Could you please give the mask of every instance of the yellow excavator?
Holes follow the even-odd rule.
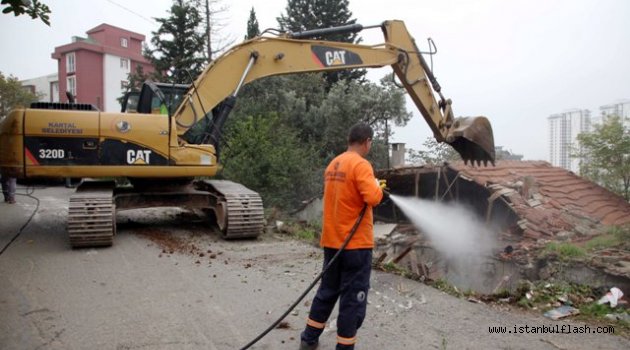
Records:
[[[112,245],[116,227],[116,210],[165,206],[209,209],[215,214],[217,223],[225,238],[257,237],[263,229],[263,207],[261,198],[257,193],[239,184],[223,180],[202,180],[191,182],[194,177],[213,177],[219,169],[219,153],[222,128],[243,85],[260,78],[274,75],[391,66],[434,134],[437,141],[449,143],[465,160],[480,163],[494,162],[494,144],[491,126],[485,117],[454,118],[450,99],[445,98],[437,81],[402,21],[394,20],[366,28],[358,24],[296,32],[287,32],[263,35],[234,46],[210,64],[190,86],[171,86],[176,93],[163,93],[169,84],[146,84],[134,105],[135,113],[111,113],[99,111],[89,105],[73,103],[34,103],[31,108],[14,110],[0,123],[0,170],[3,176],[19,177],[129,178],[133,186],[117,187],[114,181],[83,181],[70,199],[67,228],[72,247]],[[355,32],[371,28],[381,28],[386,42],[376,45],[366,45],[310,39],[333,34]],[[156,107],[167,115],[155,113]]]

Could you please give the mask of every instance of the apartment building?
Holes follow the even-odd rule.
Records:
[[[548,117],[549,133],[549,160],[552,165],[561,167],[579,174],[579,159],[571,157],[571,153],[580,148],[576,138],[580,133],[589,132],[591,128],[591,114],[589,110],[585,109],[572,109],[564,112],[552,115]]]
[[[23,87],[39,97],[37,101],[44,102],[59,102],[59,94],[58,73],[53,73],[48,75],[30,79],[22,80],[20,82]]]
[[[622,100],[605,105],[599,107],[600,111],[600,116],[593,123],[601,123],[605,122],[608,117],[613,116],[619,116],[621,119],[624,126],[627,130],[630,130],[630,100]]]
[[[144,35],[133,32],[107,24],[102,24],[87,31],[87,37],[73,37],[71,43],[55,47],[54,51],[51,56],[58,61],[58,81],[59,101],[68,102],[66,91],[75,97],[77,102],[91,104],[103,111],[110,112],[120,111],[120,104],[117,99],[123,95],[128,79],[128,74],[135,71],[137,66],[142,66],[145,73],[152,72],[153,68],[148,60],[142,56],[142,44],[145,39]]]

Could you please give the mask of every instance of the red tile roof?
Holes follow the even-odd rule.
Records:
[[[517,214],[534,225],[530,229],[543,235],[550,235],[562,230],[569,230],[579,224],[579,218],[588,221],[594,221],[607,225],[617,225],[630,224],[630,204],[622,197],[609,191],[604,188],[565,169],[553,166],[547,162],[541,161],[497,161],[496,167],[476,167],[459,162],[451,163],[450,167],[484,186],[495,184],[514,189],[519,192],[505,197],[512,203]],[[535,199],[539,199],[542,204],[536,205]],[[533,199],[533,206],[527,201]],[[567,213],[571,214],[569,219]]]

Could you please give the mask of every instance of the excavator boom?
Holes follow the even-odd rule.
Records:
[[[188,94],[174,114],[178,127],[178,134],[183,135],[215,107],[230,97],[235,98],[242,85],[260,78],[275,75],[376,67],[391,66],[430,128],[437,141],[449,143],[466,161],[494,162],[494,144],[492,131],[489,121],[484,117],[454,119],[450,100],[443,97],[440,87],[402,21],[387,21],[380,25],[386,42],[369,46],[350,43],[304,39],[308,37],[362,30],[363,26],[355,25],[313,30],[297,33],[287,33],[278,37],[258,37],[236,46],[211,63],[197,79]],[[225,118],[215,116],[208,134],[214,134],[210,141],[215,143]]]

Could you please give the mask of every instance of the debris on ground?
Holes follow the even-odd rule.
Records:
[[[276,327],[276,328],[281,329],[290,329],[290,323],[287,321],[281,321]]]
[[[597,304],[602,304],[609,303],[612,308],[613,306],[613,308],[617,306],[618,300],[622,298],[624,294],[623,293],[619,288],[615,287],[614,287],[602,297],[602,298],[598,300]]]
[[[571,306],[565,305],[548,311],[544,313],[544,316],[550,318],[554,320],[556,320],[570,316],[576,315],[580,313],[579,309],[577,309]]]
[[[209,263],[218,256],[222,254],[220,251],[215,253],[210,249],[200,247],[200,243],[195,243],[193,235],[184,237],[171,234],[173,233],[163,231],[159,229],[148,227],[139,228],[135,231],[142,236],[147,238],[158,246],[161,250],[157,257],[161,258],[165,256],[169,257],[175,253],[193,256],[197,259],[193,262],[196,264],[201,264],[201,260],[198,258],[207,258]]]
[[[495,294],[505,289],[514,293],[521,281],[564,281],[608,289],[613,286],[630,294],[630,204],[621,197],[592,182],[566,170],[541,161],[501,161],[491,168],[472,166],[459,162],[381,170],[377,171],[376,177],[387,179],[391,193],[437,201],[453,201],[468,206],[479,217],[496,228],[496,247],[479,262],[462,265],[440,255],[434,248],[431,241],[409,223],[403,212],[390,202],[375,208],[375,265],[392,272],[399,272],[407,277],[429,282],[441,280],[452,283],[463,291],[470,289],[479,293]],[[529,298],[524,294],[514,301]],[[551,304],[560,303],[564,301],[554,300]]]
[[[607,314],[606,313],[605,318],[606,318],[613,321],[623,321],[627,323],[630,323],[630,314],[629,314],[626,312],[623,313]]]

